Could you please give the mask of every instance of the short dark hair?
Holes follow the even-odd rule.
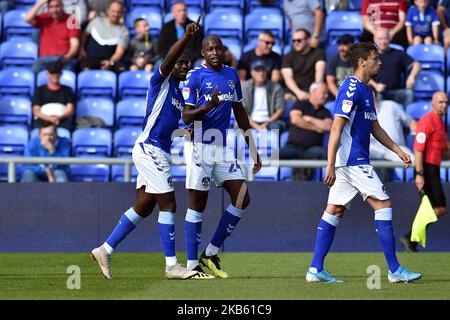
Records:
[[[358,43],[353,45],[350,50],[350,55],[351,61],[355,70],[359,67],[358,66],[359,59],[367,60],[371,52],[375,52],[378,53],[378,47],[374,44],[370,42],[360,42]]]
[[[50,122],[46,121],[42,121],[39,126],[39,131],[40,133],[41,129],[49,127],[53,127],[55,132],[56,132],[56,125]]]
[[[142,21],[148,21],[146,19],[142,18],[136,18],[134,21],[133,27],[134,26],[135,28],[137,24]]]
[[[54,74],[61,73],[62,71],[62,64],[58,61],[54,61],[47,63],[46,68],[46,69],[49,73]]]
[[[303,28],[300,28],[296,29],[294,33],[300,32],[304,32],[307,40],[308,39],[311,37],[311,33],[307,30]]]

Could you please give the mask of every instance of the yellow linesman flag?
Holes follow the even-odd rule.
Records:
[[[412,226],[411,237],[410,241],[420,243],[421,246],[425,248],[426,244],[426,228],[429,223],[436,222],[438,220],[435,213],[430,201],[427,195],[423,195],[422,199]]]

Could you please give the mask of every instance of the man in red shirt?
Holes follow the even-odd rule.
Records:
[[[76,58],[80,44],[80,34],[79,24],[74,22],[68,14],[64,12],[63,5],[61,0],[38,0],[34,6],[28,11],[24,18],[26,22],[40,30],[39,58],[33,66],[33,70],[37,73],[45,69],[46,63],[59,60],[65,69],[75,70],[76,64]],[[38,15],[39,10],[45,4],[47,4],[47,12]]]
[[[407,7],[406,0],[362,0],[361,13],[364,30],[359,41],[366,41],[373,42],[373,37],[377,28],[384,28],[389,29],[389,38],[390,42],[402,45],[402,46],[406,47],[408,44],[405,27],[406,15]]]
[[[414,145],[415,161],[415,183],[418,191],[426,194],[429,198],[437,218],[441,218],[446,212],[446,200],[440,179],[440,165],[443,157],[447,150],[447,136],[443,122],[443,118],[447,111],[448,101],[447,95],[443,92],[436,92],[431,99],[432,110],[421,118],[417,125]],[[411,232],[402,237],[400,241],[407,252],[417,252],[417,242],[410,242]]]

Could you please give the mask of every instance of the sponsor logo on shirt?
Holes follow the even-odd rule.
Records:
[[[366,120],[370,120],[374,121],[378,119],[377,118],[375,114],[376,113],[370,112],[364,112],[364,116]]]
[[[184,99],[187,100],[189,98],[190,94],[190,88],[186,87],[184,89],[183,87],[182,94]]]
[[[234,101],[233,97],[234,97],[232,93],[231,92],[220,95],[222,96],[221,102],[222,101]],[[212,97],[213,96],[209,94],[205,94],[204,97],[207,102],[211,101]]]
[[[183,104],[179,101],[176,99],[172,97],[172,105],[176,107],[178,110],[182,111],[183,109]],[[183,92],[183,96],[184,98],[184,94]]]

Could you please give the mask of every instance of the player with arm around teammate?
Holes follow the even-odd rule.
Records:
[[[318,227],[316,242],[313,259],[306,276],[307,282],[341,282],[324,269],[324,261],[334,238],[335,230],[354,196],[359,193],[362,197],[375,211],[375,228],[388,264],[388,281],[393,282],[410,282],[421,278],[421,274],[412,272],[400,265],[397,259],[395,249],[395,240],[392,223],[392,208],[386,189],[379,179],[369,161],[370,133],[383,145],[397,154],[408,168],[411,164],[410,156],[401,150],[380,126],[377,120],[373,99],[372,91],[367,84],[371,78],[378,74],[381,64],[378,54],[378,48],[372,43],[362,42],[353,46],[350,53],[352,62],[355,68],[354,75],[346,78],[339,88],[335,104],[335,115],[332,126],[328,146],[328,160],[325,180],[325,184],[330,187],[327,206]]]
[[[208,275],[189,270],[178,262],[175,252],[175,240],[174,217],[176,210],[176,202],[171,173],[171,164],[170,150],[173,132],[177,129],[184,103],[179,86],[180,81],[184,81],[189,69],[189,57],[181,55],[188,41],[199,32],[199,18],[197,22],[189,24],[183,37],[175,43],[169,51],[164,61],[151,78],[147,96],[147,106],[141,133],[136,140],[132,155],[134,163],[138,171],[136,199],[134,205],[122,215],[118,224],[103,245],[92,250],[91,256],[98,264],[102,273],[107,279],[111,279],[110,262],[111,254],[118,244],[135,228],[138,223],[151,214],[157,203],[159,207],[158,228],[164,251],[166,263],[165,275],[167,279],[211,278]]]
[[[216,185],[224,187],[231,199],[231,203],[224,212],[210,243],[200,257],[201,264],[211,270],[216,277],[227,278],[228,274],[221,268],[218,253],[221,246],[237,225],[250,201],[246,182],[240,167],[234,155],[226,145],[226,131],[229,126],[232,109],[238,125],[245,132],[250,133],[250,126],[247,114],[242,105],[242,93],[239,79],[236,70],[223,64],[224,52],[221,39],[215,35],[208,35],[202,42],[202,55],[205,59],[205,63],[189,72],[183,88],[183,96],[186,104],[183,113],[183,119],[186,124],[194,124],[193,140],[185,143],[185,155],[187,170],[186,187],[189,191],[189,204],[185,218],[187,255],[187,269],[203,271],[199,263],[198,248],[201,238],[202,217],[206,207],[211,178],[215,181]],[[252,158],[254,162],[253,173],[258,172],[262,166],[251,135],[246,134],[246,141],[250,147]]]

